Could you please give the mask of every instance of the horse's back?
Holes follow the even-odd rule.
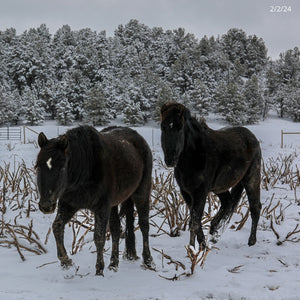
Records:
[[[244,127],[240,126],[235,126],[233,127],[226,127],[212,132],[211,136],[218,148],[231,151],[232,154],[244,153],[245,152],[251,156],[260,155],[260,145],[258,140],[254,134],[248,129]]]
[[[152,153],[150,148],[148,144],[142,136],[136,131],[128,127],[115,126],[111,126],[103,129],[100,133],[109,140],[113,145],[117,147],[120,145],[122,145],[123,150],[127,150],[128,147],[133,148],[142,156],[144,160],[152,160]]]
[[[225,136],[230,136],[234,138],[242,139],[246,139],[256,144],[258,141],[256,137],[248,128],[241,126],[233,126],[229,127],[224,127],[220,129],[215,131]]]

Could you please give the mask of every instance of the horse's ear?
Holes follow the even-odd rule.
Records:
[[[59,145],[62,150],[66,150],[69,144],[68,138],[64,135],[60,137],[59,140]]]
[[[177,104],[178,116],[183,119],[184,119],[185,115],[186,115],[186,111],[188,110],[185,106],[181,104]]]
[[[48,140],[44,133],[42,132],[41,132],[38,137],[38,144],[40,147],[41,148],[45,146],[48,142]]]
[[[167,110],[171,103],[167,102],[163,104],[161,108],[161,114],[162,114]]]
[[[163,116],[167,109],[170,104],[171,103],[166,103],[162,105],[160,112],[160,118],[162,122],[164,117]]]

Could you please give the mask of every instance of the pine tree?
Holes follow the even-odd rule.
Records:
[[[62,96],[60,100],[59,98],[57,105],[56,106],[56,113],[57,111],[56,119],[59,123],[61,125],[71,125],[74,121],[75,117],[73,113],[73,109],[71,105],[66,97]]]
[[[91,89],[86,100],[85,99],[84,108],[84,120],[88,122],[92,122],[93,126],[101,125],[105,125],[107,123],[108,117],[106,106],[107,99],[106,99],[105,95],[101,86],[95,86],[95,87]]]
[[[285,109],[287,115],[292,118],[294,122],[300,122],[300,87],[290,86],[285,90],[284,105],[284,111]]]
[[[135,103],[134,101],[130,100],[124,109],[124,118],[123,120],[126,124],[135,126],[144,124],[144,115],[140,107],[140,103]]]
[[[3,125],[8,124],[10,120],[10,117],[11,109],[7,107],[10,106],[10,103],[8,103],[6,94],[4,93],[2,89],[0,89],[0,126]]]
[[[277,88],[276,92],[275,92],[273,97],[274,101],[274,105],[277,111],[279,117],[282,118],[285,116],[286,112],[286,96],[288,92],[288,90],[287,85],[283,84],[280,84]]]
[[[211,99],[208,88],[207,87],[201,80],[196,80],[194,83],[194,87],[193,89],[189,91],[190,106],[191,106],[193,110],[202,116],[208,115],[208,113],[210,109],[211,103]]]
[[[263,98],[259,89],[257,76],[253,75],[245,84],[243,92],[244,99],[245,98],[247,110],[247,123],[249,124],[253,124],[257,122],[258,122],[262,115],[263,109]]]
[[[160,111],[163,104],[170,102],[174,102],[178,101],[179,97],[172,86],[166,82],[161,82],[161,83],[158,89],[157,98],[155,105],[155,109],[153,117],[154,120],[158,122],[159,120],[160,122]]]
[[[263,40],[264,39],[258,38],[255,34],[254,36],[250,36],[247,38],[245,50],[246,50],[246,54],[245,63],[246,67],[245,74],[249,79],[253,74],[258,74],[259,72],[263,70],[267,63],[267,49]]]
[[[227,86],[224,84],[219,87],[216,94],[216,97],[219,104],[219,111],[226,121],[233,125],[242,125],[247,123],[247,104],[245,98],[239,90],[237,84],[232,82]]]
[[[31,126],[40,124],[44,121],[45,109],[44,110],[45,103],[44,101],[38,98],[37,97],[34,92],[30,88],[26,87],[23,93],[22,98],[23,103],[24,107],[24,116],[25,118]]]

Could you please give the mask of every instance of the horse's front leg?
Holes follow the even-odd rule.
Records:
[[[110,208],[107,204],[107,206],[103,205],[101,208],[96,210],[95,213],[95,222],[94,237],[94,241],[96,246],[97,252],[96,271],[96,275],[99,275],[104,276],[103,274],[104,264],[103,253],[104,249],[106,232],[107,228],[108,221],[110,214]]]
[[[54,235],[55,237],[57,249],[57,256],[61,263],[61,267],[67,268],[71,266],[72,265],[72,261],[68,256],[66,250],[64,246],[64,230],[65,224],[69,222],[77,210],[67,204],[60,201],[58,205],[58,209],[56,217],[52,226]]]
[[[185,190],[180,190],[184,200],[186,203],[189,209],[190,213],[189,227],[190,231],[190,240],[189,244],[194,247],[195,245],[195,232],[191,230],[192,226],[192,220],[191,216],[192,208],[192,199],[188,192],[183,191]]]
[[[197,240],[199,244],[199,247],[203,249],[206,247],[205,238],[202,228],[202,218],[206,200],[207,195],[208,194],[202,191],[204,190],[196,190],[196,191],[192,193],[192,201],[190,209],[190,242],[191,246],[195,247],[195,237],[197,237]]]

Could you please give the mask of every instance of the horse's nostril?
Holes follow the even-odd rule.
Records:
[[[165,162],[167,166],[168,167],[172,167],[176,164],[174,159],[167,158],[166,157]]]
[[[54,212],[56,207],[56,203],[47,205],[39,203],[39,208],[42,213],[46,214],[50,214]]]

